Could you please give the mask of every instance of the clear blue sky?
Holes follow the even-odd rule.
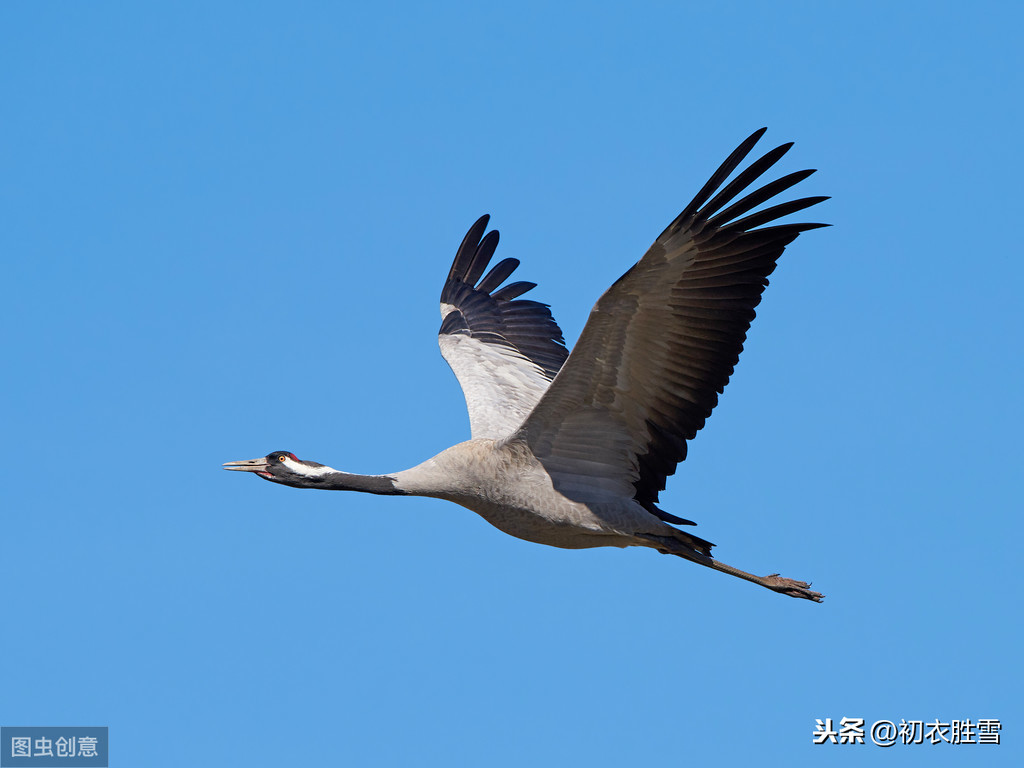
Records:
[[[1021,293],[1022,16],[1007,3],[517,4],[502,10],[472,4],[2,3],[0,7],[0,295],[4,311],[0,499],[0,724],[109,726],[112,766],[700,765],[704,764],[1021,765]],[[462,394],[436,349],[437,294],[465,228],[486,211],[503,234],[499,255],[516,257],[573,342],[597,296],[638,257],[732,148],[760,125],[770,126],[764,145],[797,141],[781,169],[820,168],[801,190],[834,196],[816,215],[836,226],[802,236],[775,273],[732,384],[663,497],[664,509],[695,520],[725,563],[812,580],[829,599],[815,606],[647,550],[558,551],[510,539],[461,508],[438,501],[296,491],[220,470],[221,463],[282,449],[354,472],[402,470],[469,435]],[[1002,746],[811,746],[815,717],[911,720],[1002,718]]]

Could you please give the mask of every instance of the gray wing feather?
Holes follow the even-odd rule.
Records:
[[[758,303],[782,252],[802,232],[825,224],[782,224],[760,229],[754,228],[827,199],[814,196],[775,206],[739,219],[735,219],[810,175],[813,171],[796,172],[751,192],[728,208],[724,208],[784,155],[791,145],[777,147],[724,184],[763,134],[763,128],[744,141],[643,256],[598,300],[574,349],[558,375],[515,436],[526,441],[551,474],[557,488],[578,501],[595,500],[608,493],[630,495],[651,512],[672,523],[681,521],[655,506],[666,479],[686,456],[687,444],[703,426],[733,372]]]

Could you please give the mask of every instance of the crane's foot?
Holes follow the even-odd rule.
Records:
[[[822,594],[809,589],[810,583],[804,582],[782,577],[778,574],[771,574],[760,579],[760,583],[764,586],[774,591],[794,597],[806,599],[818,602],[822,602],[824,598]]]

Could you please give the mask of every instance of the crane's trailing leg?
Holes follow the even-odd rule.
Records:
[[[824,596],[820,593],[809,589],[810,583],[782,577],[778,574],[771,574],[767,576],[756,576],[709,557],[698,556],[702,559],[695,559],[694,561],[711,568],[752,582],[777,592],[794,597],[802,598],[822,603]]]
[[[658,536],[643,536],[661,553],[675,555],[713,569],[754,583],[776,592],[821,603],[825,595],[809,589],[810,583],[782,577],[778,574],[771,574],[767,576],[757,576],[722,562],[703,552],[697,551],[672,539]]]

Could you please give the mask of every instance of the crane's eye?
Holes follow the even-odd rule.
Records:
[[[277,457],[279,462],[283,462],[286,460],[286,456],[282,454]]]

